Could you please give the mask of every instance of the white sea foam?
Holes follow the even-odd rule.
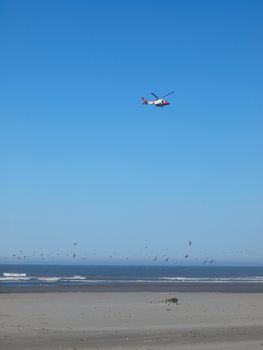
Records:
[[[55,276],[51,277],[45,276],[37,277],[36,279],[43,282],[55,282],[59,281],[66,282],[78,282],[87,281],[86,278],[87,277],[81,276],[75,275],[77,276],[71,276],[67,277],[63,276],[61,277]]]
[[[31,279],[30,277],[0,277],[0,281],[27,281]]]
[[[8,272],[4,272],[2,273],[3,277],[0,277],[0,281],[25,281],[30,280],[30,278],[29,276],[28,278],[26,273],[18,273]]]
[[[25,277],[28,275],[25,273],[17,273],[7,272],[3,272],[3,276],[6,277]]]
[[[159,281],[173,282],[186,282],[209,283],[220,283],[239,282],[239,283],[246,282],[252,283],[255,282],[263,282],[263,277],[257,276],[253,276],[255,277],[242,277],[218,278],[199,278],[179,277],[161,277],[160,276]]]
[[[37,280],[44,282],[56,282],[62,279],[59,277],[38,277]]]
[[[67,277],[63,277],[63,279],[68,280],[86,280],[86,277],[77,275],[73,276]]]

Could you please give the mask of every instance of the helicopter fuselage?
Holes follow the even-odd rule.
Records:
[[[157,99],[152,101],[144,100],[143,104],[144,102],[144,104],[155,105],[157,107],[162,107],[166,106],[170,104],[167,100],[161,99]]]
[[[153,103],[156,107],[162,107],[166,106],[170,104],[169,102],[163,99],[156,99],[158,100],[154,100]]]

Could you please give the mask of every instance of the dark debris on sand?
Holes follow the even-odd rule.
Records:
[[[178,302],[178,298],[174,297],[170,297],[172,298],[165,299],[165,303],[173,303],[177,304]]]

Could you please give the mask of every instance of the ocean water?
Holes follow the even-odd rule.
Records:
[[[0,286],[27,286],[70,285],[96,284],[131,283],[161,283],[165,282],[174,283],[187,283],[191,282],[206,283],[263,283],[263,267],[228,267],[206,266],[199,267],[181,266],[101,266],[57,265],[0,265]]]

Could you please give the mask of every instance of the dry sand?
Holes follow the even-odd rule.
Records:
[[[21,349],[73,349],[123,349],[154,350],[158,349],[199,350],[217,350],[221,349],[246,350],[263,349],[263,293],[160,293],[156,292],[118,293],[76,293],[20,293],[0,294],[0,350]],[[164,299],[175,295],[179,300],[179,304],[165,304]]]

